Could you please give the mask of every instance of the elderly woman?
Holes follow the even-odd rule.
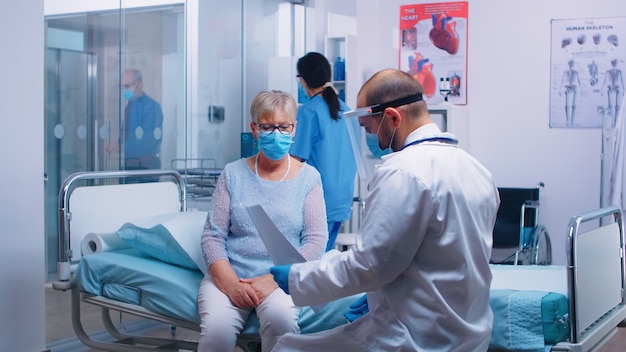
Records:
[[[210,273],[203,280],[199,290],[199,311],[201,319],[201,333],[198,351],[234,351],[237,334],[241,331],[250,313],[255,310],[259,318],[262,351],[271,351],[278,338],[286,332],[299,332],[298,320],[299,308],[295,306],[290,296],[279,289],[268,270],[273,263],[245,208],[259,203],[281,232],[306,260],[319,259],[324,252],[327,239],[326,211],[320,175],[314,168],[288,155],[295,132],[297,104],[289,94],[279,91],[263,91],[255,97],[251,106],[251,129],[261,149],[256,155],[227,164],[218,180],[202,237],[202,251]]]

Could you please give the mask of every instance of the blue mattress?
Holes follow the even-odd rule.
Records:
[[[198,324],[200,320],[197,305],[198,288],[203,278],[203,272],[165,263],[132,249],[125,249],[88,255],[82,258],[76,271],[76,282],[82,292],[144,307],[152,312]],[[532,350],[539,346],[556,344],[568,335],[568,310],[567,297],[559,293],[547,292],[491,289],[490,306],[494,312],[494,328],[491,344],[491,348],[528,349]],[[327,305],[316,313],[309,307],[302,308],[299,322],[302,333],[310,333],[329,329],[346,323],[343,313],[360,295],[342,298]],[[245,335],[256,335],[258,331],[258,319],[253,314],[241,333]]]
[[[165,263],[143,254],[133,248],[114,251],[97,253],[82,257],[78,265],[75,276],[78,287],[82,292],[144,307],[152,312],[198,324],[200,320],[197,304],[198,290],[203,277],[203,272]],[[360,295],[338,299],[326,305],[316,313],[309,307],[305,307],[301,310],[299,323],[302,333],[310,333],[329,329],[346,323],[343,313]],[[244,328],[243,334],[252,335],[258,333],[258,319],[253,314]]]

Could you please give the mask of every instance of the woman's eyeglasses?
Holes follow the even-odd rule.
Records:
[[[294,128],[295,124],[283,124],[277,125],[260,123],[255,123],[256,126],[258,131],[262,133],[271,133],[275,130],[277,130],[281,133],[284,134],[288,134],[292,133]]]

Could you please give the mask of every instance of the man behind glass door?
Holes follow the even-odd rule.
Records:
[[[161,169],[160,153],[162,138],[162,132],[163,116],[160,104],[146,94],[143,90],[143,81],[141,72],[136,69],[125,69],[122,75],[122,94],[127,103],[124,109],[123,134],[124,154],[124,170]],[[148,181],[152,179],[143,179],[140,181]]]

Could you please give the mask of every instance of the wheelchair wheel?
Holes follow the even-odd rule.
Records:
[[[540,225],[536,229],[532,243],[532,247],[530,253],[530,264],[539,265],[552,265],[552,252],[551,243],[549,235],[547,231],[544,227]]]

